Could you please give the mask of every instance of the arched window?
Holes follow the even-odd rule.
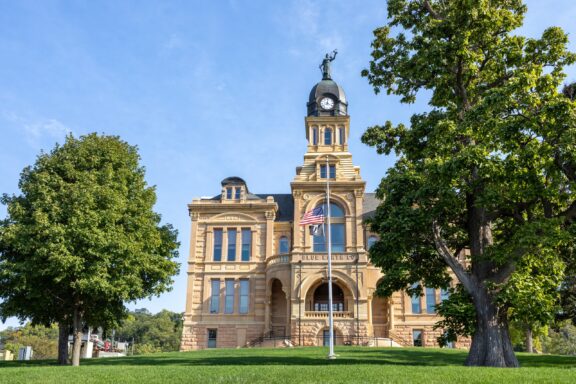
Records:
[[[372,235],[368,237],[367,242],[367,249],[369,249],[377,242],[378,238],[376,236]]]
[[[344,252],[345,250],[346,239],[345,228],[345,213],[341,206],[331,202],[330,207],[331,229],[331,236],[332,252]],[[323,225],[323,230],[313,234],[313,252],[327,252],[327,230],[325,225]],[[324,203],[324,215],[327,216],[328,212],[327,206]],[[327,217],[325,220],[325,224],[327,223]]]
[[[313,298],[314,302],[314,311],[329,311],[329,292],[328,283],[324,283],[318,286],[314,292]],[[342,290],[338,285],[333,283],[332,286],[332,297],[333,311],[345,311],[344,302],[344,294]]]
[[[325,128],[324,133],[324,144],[327,145],[331,145],[332,143],[332,129],[330,128]]]
[[[281,236],[279,242],[279,253],[281,254],[285,254],[289,253],[289,245],[288,238],[285,236]]]

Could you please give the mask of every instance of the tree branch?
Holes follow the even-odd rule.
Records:
[[[428,0],[424,0],[423,6],[430,14],[434,19],[440,20],[444,20],[445,18],[436,12],[432,7]]]
[[[438,252],[453,271],[456,275],[459,280],[464,286],[468,292],[473,292],[475,288],[473,286],[472,278],[465,270],[456,257],[458,255],[453,256],[441,235],[441,231],[439,226],[435,220],[432,225],[434,240],[435,245]]]
[[[496,273],[493,278],[489,279],[492,281],[497,284],[502,284],[507,282],[513,272],[515,271],[516,267],[516,263],[511,261],[507,262],[504,266],[500,267]]]

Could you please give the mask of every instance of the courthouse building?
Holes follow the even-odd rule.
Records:
[[[308,98],[304,132],[308,145],[303,146],[304,158],[290,184],[290,194],[255,193],[249,189],[249,184],[239,177],[228,177],[214,188],[215,197],[194,199],[188,206],[191,222],[191,232],[186,303],[181,351],[217,347],[239,347],[264,343],[271,338],[288,340],[294,345],[323,345],[328,339],[327,247],[323,236],[313,236],[308,227],[299,225],[304,213],[326,203],[326,181],[330,182],[334,327],[337,344],[358,344],[438,346],[436,338],[442,332],[431,328],[438,318],[433,307],[446,295],[442,290],[425,288],[423,297],[411,297],[400,291],[387,298],[375,296],[376,287],[382,272],[369,262],[367,249],[378,239],[366,226],[364,220],[373,213],[378,204],[374,194],[366,193],[359,166],[354,165],[348,146],[350,123],[347,100],[343,89],[331,78],[330,63],[334,58],[327,55],[322,65],[323,77],[312,89]]]

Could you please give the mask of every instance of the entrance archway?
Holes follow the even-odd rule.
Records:
[[[329,288],[328,283],[323,283],[318,286],[314,291],[313,298],[313,310],[316,311],[326,312],[329,311]],[[332,284],[332,297],[333,311],[345,311],[346,304],[345,306],[344,291],[336,284]]]
[[[388,297],[382,297],[374,295],[371,302],[371,312],[373,331],[373,336],[376,337],[385,338],[389,337],[389,333],[390,325],[389,320],[390,302]],[[377,287],[380,282],[376,284]]]
[[[282,288],[282,284],[280,280],[274,279],[271,285],[271,327],[272,335],[276,337],[286,337],[287,311],[287,305],[286,296]]]

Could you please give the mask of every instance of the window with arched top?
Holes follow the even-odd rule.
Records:
[[[331,252],[344,252],[345,250],[346,239],[345,226],[345,211],[341,206],[335,203],[330,203],[331,235],[331,245],[332,243]],[[318,230],[313,232],[313,252],[327,252],[327,230],[326,226],[327,222],[328,208],[324,202],[323,204],[323,208],[325,219],[325,224],[321,226]]]
[[[372,235],[368,237],[367,242],[367,249],[370,249],[378,240],[378,238],[376,236]]]
[[[279,240],[279,253],[281,254],[285,254],[289,253],[289,242],[287,237],[285,236],[281,236]]]

